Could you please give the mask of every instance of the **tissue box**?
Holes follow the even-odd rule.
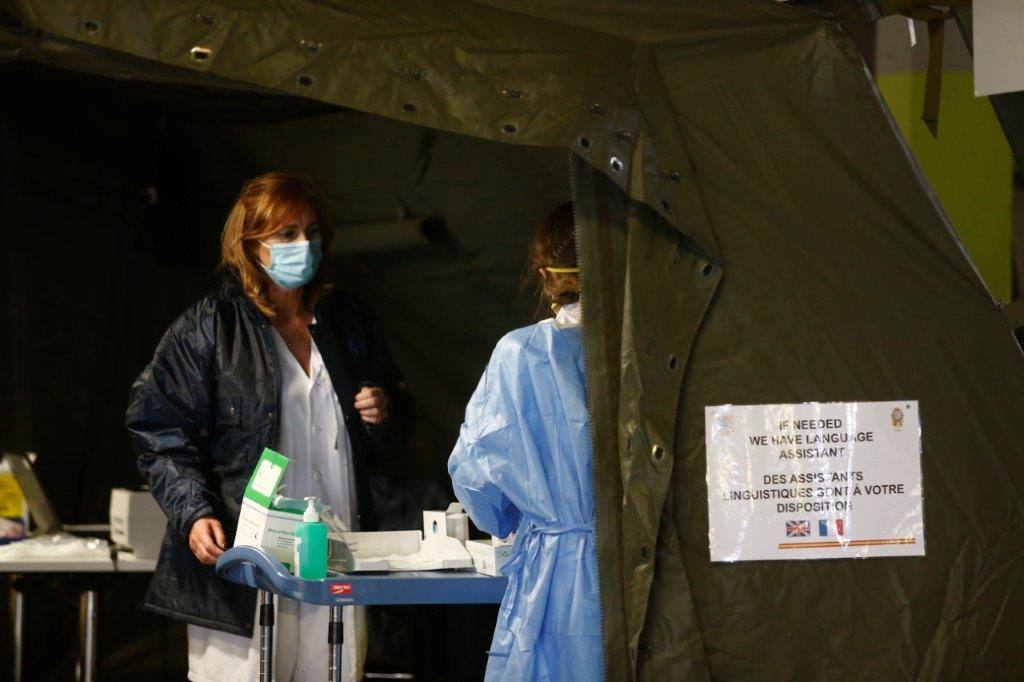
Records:
[[[423,533],[425,538],[438,537],[452,537],[457,539],[464,545],[468,539],[469,529],[469,523],[468,516],[458,502],[452,502],[445,511],[423,511]]]
[[[237,529],[234,540],[234,546],[250,546],[262,548],[282,562],[289,569],[293,559],[294,536],[295,526],[302,521],[302,511],[277,508],[273,502],[289,461],[286,457],[266,447],[251,476],[243,497]]]
[[[502,543],[496,543],[492,540],[470,540],[465,543],[466,548],[472,558],[474,567],[477,572],[492,576],[499,576],[503,565],[509,560],[512,550],[510,545]]]
[[[109,513],[111,539],[116,544],[129,548],[135,557],[141,559],[154,559],[158,556],[166,524],[166,517],[149,491],[134,491],[122,488],[111,489]]]

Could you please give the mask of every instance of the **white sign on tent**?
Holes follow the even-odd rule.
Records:
[[[925,552],[920,455],[920,421],[917,401],[818,403],[736,406],[728,405],[705,407],[710,559],[716,561],[776,560],[894,556],[922,556]]]

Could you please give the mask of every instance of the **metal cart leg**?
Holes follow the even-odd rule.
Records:
[[[97,632],[97,612],[98,592],[91,588],[80,595],[80,654],[78,663],[77,678],[80,682],[94,682],[96,678]]]
[[[330,618],[328,634],[329,661],[328,682],[342,682],[342,647],[344,640],[342,606],[331,605],[330,610]]]
[[[260,657],[259,682],[273,682],[273,660],[274,594],[265,590],[259,590],[259,614],[260,636]]]
[[[21,682],[22,676],[24,612],[24,595],[17,589],[16,582],[17,576],[11,574],[10,581],[11,611],[13,642],[12,662],[13,666],[12,676],[13,682]]]

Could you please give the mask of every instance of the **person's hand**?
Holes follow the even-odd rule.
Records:
[[[389,412],[389,400],[384,390],[374,386],[364,386],[355,397],[355,407],[360,414],[361,419],[365,422],[371,424],[379,424],[387,419]]]
[[[215,565],[217,558],[226,550],[226,542],[222,526],[219,520],[212,516],[201,518],[194,522],[190,531],[188,540],[190,549],[200,562],[207,565]]]

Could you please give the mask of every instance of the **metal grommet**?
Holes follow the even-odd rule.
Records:
[[[315,53],[319,51],[322,47],[322,43],[314,40],[302,39],[299,45],[311,53]]]
[[[604,110],[604,106],[602,104],[595,102],[584,105],[584,109],[589,113],[597,115],[601,114]]]
[[[704,279],[708,279],[714,274],[715,268],[714,264],[706,261],[699,271],[700,278]]]
[[[273,418],[275,414],[274,411],[268,411],[265,415],[269,418]]]
[[[86,19],[81,22],[81,27],[87,34],[95,34],[101,29],[103,25],[102,21],[95,19]]]
[[[678,365],[678,360],[675,354],[669,354],[668,359],[667,366],[670,371],[674,371]]]
[[[579,145],[585,149],[589,149],[591,145],[591,140],[586,136],[581,136],[578,140]]]
[[[192,61],[202,63],[208,62],[212,57],[212,49],[200,46],[195,46],[190,51],[190,56]]]
[[[507,123],[502,126],[502,131],[506,134],[515,134],[517,131],[517,126],[512,123]]]
[[[505,88],[501,90],[501,94],[512,99],[519,99],[523,97],[523,91],[515,88]]]
[[[306,87],[310,86],[314,84],[314,79],[311,75],[303,74],[297,77],[296,81],[299,86]]]
[[[681,180],[681,174],[674,170],[669,170],[667,173],[668,177],[673,181],[677,182]]]
[[[230,406],[228,409],[228,414],[233,416],[235,414],[236,410],[237,409],[233,406]]]
[[[412,102],[407,102],[402,105],[402,111],[409,113],[416,111],[416,107]]]
[[[651,456],[654,461],[659,462],[664,458],[665,454],[664,448],[658,444],[653,444],[651,450]]]
[[[617,172],[621,171],[623,167],[622,161],[616,157],[611,157],[609,164],[613,172]]]

